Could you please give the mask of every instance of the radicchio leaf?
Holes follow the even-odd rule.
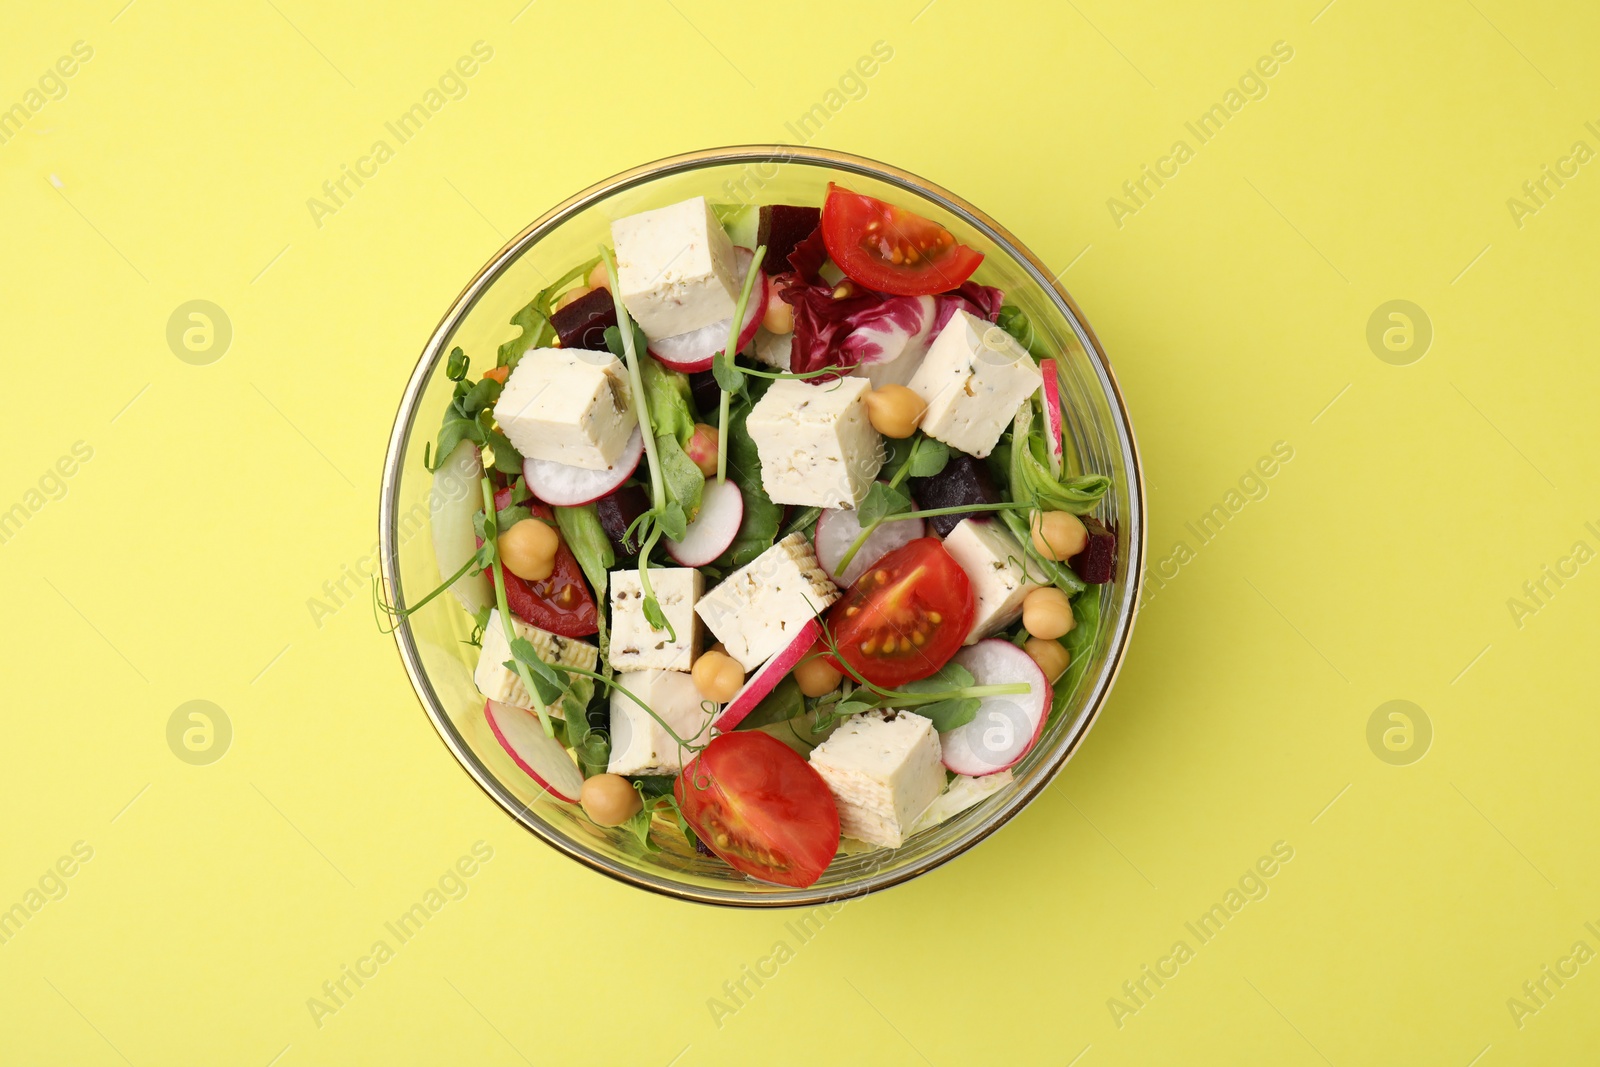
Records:
[[[935,337],[954,315],[958,308],[990,322],[996,321],[1004,301],[1004,294],[1000,289],[981,285],[969,280],[953,291],[940,294],[935,297],[937,304],[932,332]]]
[[[817,282],[820,277],[820,270],[828,255],[820,226],[808,236],[797,243],[788,257],[788,264],[800,278],[807,282]]]

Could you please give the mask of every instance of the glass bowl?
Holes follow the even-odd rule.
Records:
[[[1115,580],[1098,588],[1101,628],[1090,664],[1065,712],[1052,718],[1034,749],[1012,771],[1015,781],[973,808],[911,839],[902,848],[839,855],[817,884],[801,889],[764,884],[694,851],[676,834],[656,833],[665,850],[648,854],[626,830],[598,828],[571,805],[551,799],[505,755],[489,731],[473,678],[472,620],[452,596],[441,596],[399,624],[394,633],[402,662],[435,729],[469,776],[519,823],[563,853],[620,881],[677,898],[711,904],[760,907],[811,905],[853,897],[909,880],[963,853],[1000,828],[1048,785],[1076,750],[1105,702],[1128,645],[1145,560],[1145,495],[1135,442],[1126,407],[1105,355],[1077,307],[1044,266],[999,224],[955,195],[900,169],[841,153],[773,144],[704,150],[627,170],[566,200],[521,232],[482,268],[443,316],[406,384],[386,454],[381,491],[380,524],[382,574],[395,607],[402,607],[440,584],[429,522],[432,477],[423,467],[422,446],[434,438],[453,389],[441,366],[452,347],[461,346],[479,369],[490,364],[498,345],[516,333],[509,320],[536,292],[608,243],[611,219],[703,194],[714,203],[821,203],[830,180],[932,217],[986,257],[975,279],[1000,288],[1029,315],[1036,332],[1064,364],[1066,424],[1080,469],[1111,476],[1113,487],[1097,512],[1118,534]]]

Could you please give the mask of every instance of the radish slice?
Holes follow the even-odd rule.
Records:
[[[472,521],[482,506],[480,484],[484,472],[478,448],[471,441],[461,441],[434,473],[430,506],[433,543],[442,581],[455,573],[475,554],[478,545]],[[493,588],[487,572],[457,578],[450,589],[468,611],[474,614],[494,602]]]
[[[807,622],[792,641],[752,675],[723,709],[712,725],[717,731],[725,732],[734,729],[814,647],[821,634],[821,626],[816,619]]]
[[[1064,450],[1060,382],[1055,361],[1051,359],[1041,360],[1040,367],[1043,376],[1044,404],[1048,430],[1047,439],[1054,470],[1059,473],[1062,468]]]
[[[700,510],[692,522],[688,524],[685,536],[681,541],[665,540],[667,551],[676,562],[689,567],[700,567],[711,563],[723,554],[734,541],[742,522],[744,507],[742,492],[732,480],[719,483],[709,479],[705,486]]]
[[[1042,731],[1051,705],[1052,687],[1042,670],[1024,650],[1001,639],[985,639],[958,652],[952,660],[972,673],[976,686],[1025,682],[1031,686],[1028,693],[983,697],[973,721],[940,735],[942,760],[946,769],[976,778],[1011,768],[1033,747]]]
[[[711,369],[713,359],[726,345],[731,325],[731,317],[687,333],[649,341],[650,354],[667,367],[687,373],[701,372]],[[764,316],[768,302],[770,286],[763,273],[752,288],[736,350],[742,350],[752,339]],[[742,285],[753,258],[752,251],[736,246],[737,282]]]
[[[922,519],[904,519],[882,524],[868,537],[842,574],[837,565],[862,531],[858,510],[850,509],[825,509],[819,517],[815,533],[815,547],[819,562],[829,576],[841,589],[847,588],[889,552],[925,535],[925,525]]]
[[[560,742],[544,733],[536,713],[489,699],[485,706],[485,715],[494,737],[519,768],[531,777],[553,796],[570,803],[578,803],[584,777]]]
[[[590,503],[613,492],[633,474],[645,452],[641,429],[636,426],[618,459],[606,470],[593,470],[544,459],[524,458],[523,471],[528,487],[539,500],[555,506],[575,506]]]

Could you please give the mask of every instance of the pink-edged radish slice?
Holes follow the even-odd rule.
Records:
[[[724,553],[733,542],[742,523],[744,508],[742,492],[732,480],[719,483],[711,479],[706,482],[699,512],[687,527],[685,536],[681,541],[665,540],[666,549],[673,559],[684,566],[699,567],[710,564]]]
[[[757,669],[723,709],[713,723],[714,729],[721,732],[730,731],[739,725],[749,714],[812,649],[821,635],[821,624],[813,618],[803,627],[792,641],[763,665]]]
[[[842,574],[837,565],[862,531],[858,510],[850,509],[825,509],[819,517],[815,533],[815,547],[819,562],[832,580],[842,589],[847,588],[889,552],[925,535],[925,525],[922,519],[904,519],[882,524],[868,537]]]
[[[644,444],[640,428],[636,426],[616,461],[604,470],[593,470],[545,459],[525,458],[523,464],[524,477],[530,490],[539,500],[554,506],[575,506],[589,503],[608,495],[622,485],[636,470],[644,453]]]
[[[1048,432],[1046,436],[1054,472],[1059,473],[1062,468],[1064,449],[1060,380],[1055,359],[1044,359],[1040,364],[1043,380],[1044,407]]]
[[[731,326],[730,318],[686,333],[650,341],[648,346],[651,354],[669,368],[687,373],[701,372],[711,369],[713,359],[726,345]],[[765,314],[771,289],[764,272],[753,287],[748,301],[736,351],[740,351],[751,342]],[[738,273],[737,282],[742,285],[753,258],[752,251],[736,246],[735,253]]]
[[[1027,693],[983,697],[972,721],[940,735],[943,765],[949,770],[976,778],[1011,768],[1033,747],[1042,731],[1051,706],[1052,686],[1040,668],[1025,651],[1005,640],[985,639],[960,651],[951,660],[971,672],[976,686],[1026,683],[1031,687]]]
[[[489,699],[485,706],[485,715],[494,737],[519,768],[531,777],[553,796],[570,803],[578,803],[583,781],[583,775],[560,742],[546,735],[536,713]]]

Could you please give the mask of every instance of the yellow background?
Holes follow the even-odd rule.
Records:
[[[1582,540],[1599,549],[1593,341],[1600,172],[1590,163],[1518,225],[1506,201],[1600,126],[1600,12],[1591,4],[1466,0],[1184,4],[907,2],[810,7],[688,0],[593,5],[547,0],[369,6],[270,0],[10,5],[0,39],[0,107],[11,106],[80,39],[94,55],[0,152],[7,376],[0,510],[20,502],[79,440],[94,454],[0,550],[6,680],[0,909],[19,902],[79,840],[94,854],[0,951],[0,1062],[97,1064],[600,1063],[1507,1064],[1593,1061],[1600,1053],[1600,964],[1590,961],[1518,1026],[1506,1002],[1600,926],[1593,646],[1600,568],[1584,566],[1518,623],[1507,603]],[[1194,552],[1143,611],[1119,685],[1081,753],[1037,803],[975,852],[909,885],[845,906],[802,945],[779,915],[701,909],[646,895],[579,868],[521,831],[472,785],[438,742],[360,591],[319,625],[306,605],[372,550],[381,456],[401,386],[437,317],[502,241],[562,197],[627,166],[698,146],[778,140],[878,40],[894,55],[813,139],[925,174],[991,212],[1063,275],[1111,355],[1136,422],[1152,496],[1151,564],[1184,539]],[[480,39],[494,58],[320,228],[305,204]],[[480,839],[495,850],[467,887],[319,1028],[306,1005]],[[167,347],[168,316],[194,298],[225,308],[234,340],[219,362],[193,367]],[[168,717],[195,698],[224,708],[234,739],[220,762],[193,767],[167,747]],[[1435,336],[1422,360],[1396,367],[1367,346],[1368,316],[1394,298],[1424,308]],[[1381,761],[1366,738],[1375,708],[1411,700],[1432,724],[1431,748],[1408,766]],[[1280,840],[1294,858],[1205,946],[1185,930]],[[1280,40],[1294,54],[1208,145],[1185,130]],[[1188,529],[1281,440],[1294,457],[1202,548]],[[1181,138],[1195,155],[1119,227],[1106,203]],[[707,1004],[782,939],[794,956],[720,1026]],[[1106,1004],[1182,939],[1195,955],[1131,1016]]]

